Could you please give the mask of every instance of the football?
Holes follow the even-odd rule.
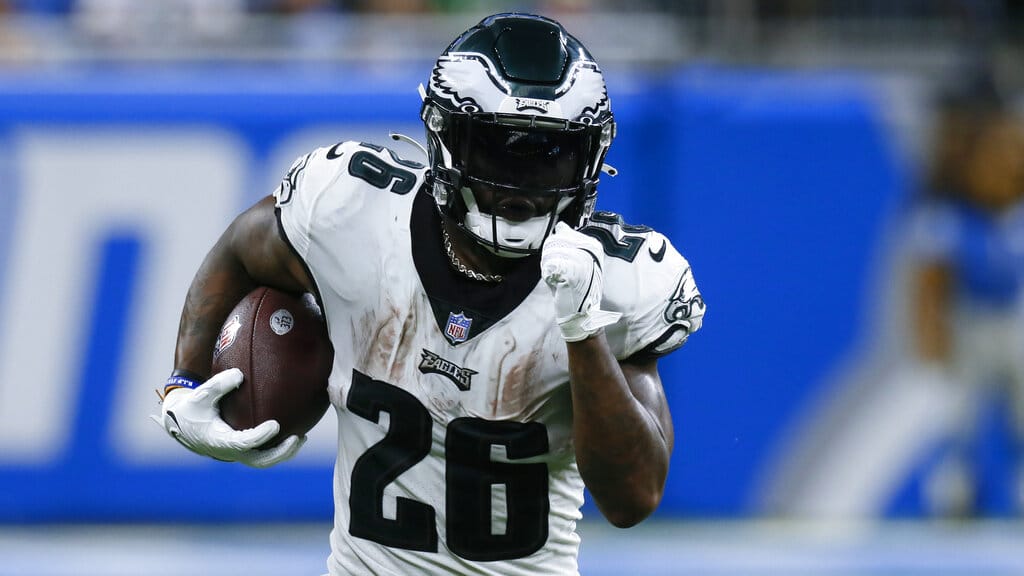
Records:
[[[327,386],[333,360],[333,350],[321,312],[311,293],[300,298],[266,287],[261,287],[254,290],[239,302],[228,316],[219,334],[213,353],[212,374],[231,368],[239,368],[245,376],[241,386],[222,398],[219,405],[222,419],[236,429],[250,428],[270,419],[277,420],[281,426],[280,432],[261,447],[272,447],[291,435],[304,435],[322,418],[329,405]]]

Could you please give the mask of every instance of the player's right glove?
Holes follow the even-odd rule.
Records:
[[[240,386],[243,380],[242,372],[236,368],[219,372],[197,388],[182,387],[172,389],[164,395],[160,417],[150,417],[167,431],[169,435],[190,450],[199,454],[223,461],[239,462],[257,468],[269,467],[289,459],[297,453],[307,438],[293,435],[274,447],[263,450],[256,448],[279,433],[280,425],[276,420],[266,421],[253,428],[236,431],[221,418],[217,404],[224,395]]]
[[[603,250],[599,241],[575,230],[563,222],[559,222],[554,231],[544,242],[541,255],[541,275],[553,293],[557,321],[564,339],[568,342],[581,341],[598,332],[601,328],[615,323],[622,317],[620,313],[601,310],[600,306],[603,292]]]

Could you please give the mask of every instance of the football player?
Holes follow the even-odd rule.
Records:
[[[1024,219],[1024,126],[999,92],[992,72],[985,72],[945,99],[937,110],[938,127],[930,185],[915,200],[909,219],[912,348],[919,374],[928,378],[945,397],[955,399],[948,425],[947,447],[925,480],[925,502],[935,516],[968,517],[983,512],[982,484],[973,456],[980,438],[985,404],[995,397],[1006,404],[1015,454],[1014,504],[1017,512],[1024,512],[1024,461],[1019,460],[1024,443]]]
[[[196,453],[263,468],[293,457],[305,439],[294,437],[265,451],[259,446],[279,430],[273,421],[242,431],[231,430],[218,416],[217,400],[241,383],[238,370],[208,375],[217,330],[235,304],[257,285],[318,296],[336,353],[328,391],[338,417],[338,454],[334,470],[336,509],[329,574],[576,574],[579,539],[576,528],[586,485],[604,516],[617,527],[633,526],[653,512],[661,499],[675,436],[658,369],[658,359],[681,346],[700,326],[705,307],[687,262],[664,236],[646,227],[626,225],[616,214],[594,211],[598,179],[616,130],[601,70],[583,45],[554,20],[526,14],[499,14],[487,18],[455,39],[438,59],[422,96],[429,166],[410,161],[379,145],[348,141],[321,148],[297,160],[274,194],[238,216],[207,256],[189,290],[180,325],[174,371],[165,389],[161,420],[167,431]]]

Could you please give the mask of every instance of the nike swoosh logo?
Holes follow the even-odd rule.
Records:
[[[661,262],[665,255],[667,247],[667,241],[663,241],[662,245],[658,251],[654,251],[649,248],[649,253],[652,259],[656,262]]]
[[[339,151],[344,142],[342,142],[337,144],[327,151],[326,157],[329,161],[340,157],[345,153]]]

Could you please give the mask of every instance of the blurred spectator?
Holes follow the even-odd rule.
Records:
[[[132,0],[77,0],[75,7],[75,17],[82,30],[95,39],[103,40],[116,44],[141,42],[159,44],[186,42],[198,38],[225,38],[244,24],[243,19],[246,12],[245,0],[149,0],[142,5]]]
[[[298,14],[308,12],[333,11],[339,8],[340,1],[335,0],[248,0],[247,7],[250,12],[258,12],[287,15]]]
[[[357,10],[363,12],[384,13],[409,13],[428,12],[432,8],[431,3],[427,0],[363,0],[359,1],[348,2]]]
[[[939,108],[930,180],[912,219],[912,238],[915,267],[911,277],[914,350],[921,365],[948,385],[946,392],[960,399],[950,450],[930,477],[926,487],[927,502],[937,516],[967,516],[977,513],[977,476],[971,460],[979,427],[978,417],[984,401],[996,397],[1004,399],[1009,410],[1018,451],[1024,448],[1024,221],[1024,134],[1019,121],[1007,110],[989,75],[972,83],[967,90],[946,99]],[[1024,504],[1024,467],[1017,467],[1017,500]]]

